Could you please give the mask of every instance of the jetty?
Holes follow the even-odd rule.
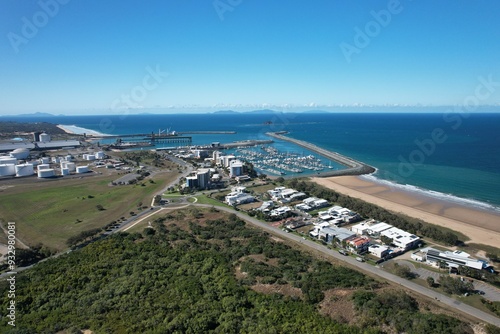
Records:
[[[371,174],[377,170],[373,167],[368,165],[346,156],[340,154],[336,152],[329,151],[310,143],[300,140],[294,139],[279,133],[273,132],[269,132],[265,135],[278,139],[290,142],[314,152],[326,158],[336,162],[349,168],[345,169],[325,172],[320,173],[314,176],[325,177],[347,175],[358,175]]]

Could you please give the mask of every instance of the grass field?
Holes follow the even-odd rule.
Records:
[[[216,200],[212,198],[210,198],[205,195],[199,195],[194,197],[198,198],[197,199],[197,204],[206,204],[216,206],[220,206],[232,208],[228,205]]]
[[[38,182],[34,179],[33,183],[19,184],[0,193],[0,218],[3,222],[15,221],[17,228],[17,237],[30,246],[42,243],[49,247],[59,250],[66,248],[66,239],[83,231],[103,226],[122,217],[128,217],[132,211],[138,212],[138,206],[149,206],[154,194],[159,191],[170,181],[178,176],[174,173],[162,173],[152,177],[153,183],[147,179],[135,185],[117,186],[109,186],[110,181],[116,178],[115,176],[99,176],[51,182]],[[99,205],[105,209],[99,210]]]

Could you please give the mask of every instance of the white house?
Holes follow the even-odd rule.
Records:
[[[392,243],[397,246],[405,250],[411,249],[417,246],[420,242],[420,238],[417,236],[395,227],[381,231],[380,235],[392,239]]]
[[[375,245],[370,245],[368,248],[368,252],[373,255],[379,258],[381,258],[389,254],[389,250],[390,250],[387,246],[379,245],[373,244]]]

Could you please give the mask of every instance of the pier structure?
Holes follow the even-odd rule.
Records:
[[[310,143],[304,141],[291,138],[282,134],[277,133],[273,132],[269,132],[265,135],[278,139],[290,142],[314,152],[326,158],[336,162],[349,168],[346,169],[324,172],[320,173],[314,176],[324,177],[346,175],[359,175],[370,174],[376,171],[375,168],[346,156],[340,154],[336,152],[332,152],[322,148]]]

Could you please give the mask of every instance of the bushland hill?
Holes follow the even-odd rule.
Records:
[[[383,282],[379,282],[354,270],[317,258],[261,231],[249,227],[234,215],[224,215],[213,208],[209,210],[192,208],[169,213],[159,218],[140,233],[119,233],[74,252],[42,263],[18,275],[16,283],[16,328],[9,326],[5,318],[1,319],[0,333],[80,333],[83,329],[96,333],[383,333],[474,333],[468,323],[447,314],[435,307]],[[0,295],[2,310],[7,308],[6,283],[2,282]]]

